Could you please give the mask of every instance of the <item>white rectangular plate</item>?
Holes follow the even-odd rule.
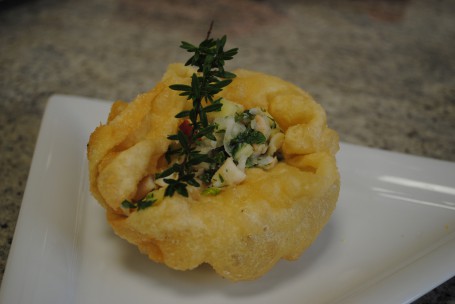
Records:
[[[296,262],[281,261],[265,276],[255,281],[235,283],[219,278],[208,266],[185,272],[175,271],[151,262],[134,247],[115,236],[106,222],[103,210],[89,194],[86,149],[89,135],[95,127],[106,120],[111,103],[80,97],[56,95],[49,100],[42,123],[0,294],[0,303],[110,303],[237,303],[407,303],[455,275],[455,163],[447,162],[343,144],[337,158],[342,178],[342,188],[336,211],[317,241]]]

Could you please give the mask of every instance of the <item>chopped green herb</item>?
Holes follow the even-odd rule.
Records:
[[[249,124],[254,117],[255,115],[249,112],[251,111],[247,110],[241,113],[236,113],[235,116],[235,121],[238,122],[239,122],[245,125]]]
[[[124,200],[121,204],[122,207],[126,209],[132,209],[137,208],[135,207],[137,206],[128,200]]]
[[[222,191],[221,190],[220,188],[213,187],[211,187],[206,189],[201,193],[204,195],[213,195],[213,196],[218,194]]]
[[[152,205],[158,200],[154,197],[153,192],[149,192],[144,198],[139,201],[136,202],[132,202],[128,200],[124,200],[121,204],[122,208],[129,209],[133,209],[142,210]]]
[[[220,173],[218,176],[221,183],[224,183],[224,179],[222,175]]]
[[[154,201],[139,201],[137,204],[137,206],[138,210],[142,210],[146,208],[151,206],[152,205]]]
[[[235,147],[235,146],[239,144],[246,143],[253,145],[254,144],[261,144],[266,143],[267,140],[265,136],[261,132],[248,128],[247,130],[237,135],[231,142],[231,146]]]

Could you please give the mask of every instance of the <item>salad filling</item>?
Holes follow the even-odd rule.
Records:
[[[207,116],[209,123],[214,129],[214,138],[198,137],[194,145],[193,154],[198,155],[204,155],[209,156],[193,166],[194,181],[187,190],[192,197],[199,195],[217,195],[225,187],[239,184],[245,180],[246,176],[245,169],[256,167],[268,170],[274,167],[281,158],[281,149],[284,139],[284,134],[274,119],[266,110],[259,108],[244,109],[242,105],[225,99],[221,99],[222,106],[220,111],[210,112]],[[173,170],[174,166],[182,162],[181,147],[180,142],[176,140],[171,143],[165,156],[169,168],[154,176],[149,176],[143,179],[139,185],[137,193],[133,202],[123,201],[122,207],[128,209],[143,209],[163,199],[168,186],[178,182],[179,173]],[[189,137],[194,132],[190,120],[186,119],[179,124],[179,130]]]

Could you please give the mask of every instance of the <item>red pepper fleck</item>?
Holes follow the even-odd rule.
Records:
[[[185,120],[179,125],[179,129],[187,136],[191,136],[193,129],[189,120]]]

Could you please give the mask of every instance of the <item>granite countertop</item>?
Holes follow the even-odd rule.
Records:
[[[344,142],[455,162],[455,1],[396,0],[378,1],[345,0],[341,1],[241,0],[183,1],[105,0],[41,0],[19,1],[0,1],[0,267],[3,274],[15,226],[46,101],[54,93],[79,95],[109,100],[119,99],[130,100],[140,92],[146,91],[159,80],[168,63],[185,60],[186,56],[177,46],[181,40],[198,41],[204,37],[211,19],[216,19],[214,35],[228,34],[230,46],[240,47],[241,52],[235,62],[235,66],[271,73],[297,84],[313,95],[326,109],[330,126],[337,131]],[[455,303],[455,279],[453,278],[414,303]]]

